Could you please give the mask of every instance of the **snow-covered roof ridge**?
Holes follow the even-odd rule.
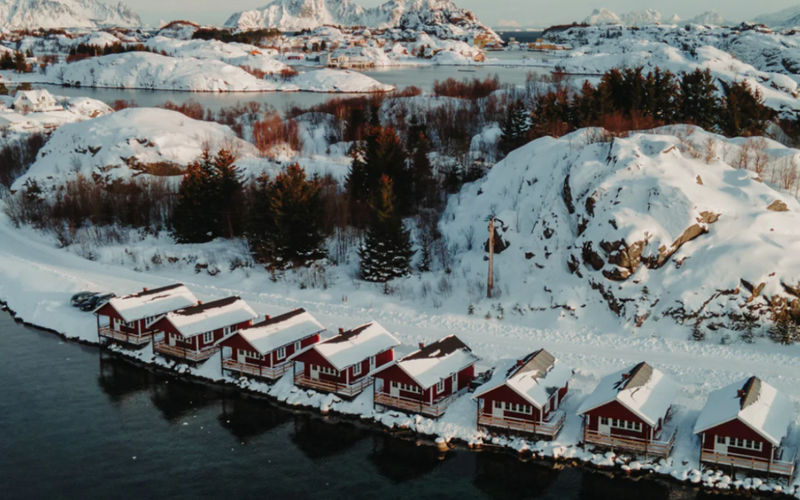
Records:
[[[165,320],[169,321],[181,336],[188,337],[249,321],[257,318],[258,314],[242,299],[236,296],[224,298],[171,312],[166,315]]]
[[[538,409],[542,408],[547,402],[555,391],[565,386],[571,377],[573,372],[569,367],[557,361],[555,357],[543,348],[517,360],[503,360],[494,370],[491,379],[477,389],[471,398],[476,399],[501,386],[506,385]]]
[[[326,330],[324,326],[302,307],[274,317],[269,316],[264,320],[234,332],[219,341],[221,342],[233,335],[240,335],[262,355],[277,349]]]
[[[427,345],[422,345],[420,349],[402,358],[395,363],[388,364],[376,371],[376,373],[396,364],[400,368],[424,389],[431,387],[443,379],[458,372],[476,362],[480,359],[472,350],[455,335],[451,335]]]
[[[631,368],[620,371],[607,376],[602,379],[593,393],[588,396],[581,405],[577,413],[581,415],[612,402],[616,401],[641,418],[651,426],[655,426],[660,419],[665,417],[680,387],[670,378],[657,369],[643,361]]]
[[[399,340],[387,330],[377,322],[373,321],[347,331],[342,331],[335,336],[316,344],[312,348],[330,362],[336,369],[341,371],[350,366],[400,345]]]
[[[159,316],[183,308],[190,307],[197,303],[197,299],[191,291],[184,285],[179,283],[152,289],[145,288],[142,292],[111,299],[108,304],[115,309],[126,322],[131,322],[150,317]]]
[[[711,393],[695,424],[694,433],[699,434],[725,423],[737,419],[746,425],[777,447],[787,435],[789,427],[793,421],[794,405],[790,399],[771,385],[754,376],[747,378]]]

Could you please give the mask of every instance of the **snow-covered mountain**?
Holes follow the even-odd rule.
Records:
[[[681,22],[680,16],[674,15],[670,17],[665,17],[658,11],[653,9],[649,9],[638,11],[633,11],[622,15],[618,15],[607,9],[595,9],[591,15],[584,19],[584,23],[591,25],[616,24],[631,26],[644,26],[658,23],[673,24]]]
[[[796,5],[773,13],[759,16],[753,19],[753,22],[775,28],[800,26],[800,5]]]
[[[115,6],[93,0],[0,0],[0,27],[8,29],[59,28],[95,28],[103,26],[135,27],[142,24],[138,15],[128,6],[120,2]]]
[[[715,11],[711,10],[703,13],[690,19],[686,20],[686,24],[695,24],[707,26],[730,26],[735,24],[725,19],[722,15]]]
[[[233,15],[226,21],[225,26],[243,29],[274,28],[289,31],[312,29],[326,24],[346,26],[362,26],[376,28],[392,28],[413,29],[440,24],[458,25],[466,28],[473,27],[485,29],[471,11],[458,8],[451,0],[392,0],[373,8],[365,8],[349,0],[275,0],[261,9],[239,12]]]

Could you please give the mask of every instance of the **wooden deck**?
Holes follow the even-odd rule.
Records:
[[[786,476],[793,479],[796,465],[796,451],[792,456],[791,461],[770,461],[760,458],[734,454],[721,454],[712,452],[702,451],[701,456],[701,462],[711,464],[731,467],[765,473]]]
[[[349,385],[343,384],[339,384],[322,380],[313,379],[305,377],[303,373],[301,372],[294,375],[295,386],[310,389],[321,392],[330,393],[334,393],[349,398],[355,397],[372,384],[372,378],[366,376],[359,380]]]
[[[107,326],[98,328],[98,335],[103,338],[111,339],[138,346],[145,345],[151,341],[151,335],[149,332],[141,335],[115,330]]]
[[[382,392],[376,392],[374,396],[374,403],[384,407],[414,414],[418,414],[428,416],[433,418],[437,418],[444,414],[450,404],[458,398],[464,391],[462,391],[440,400],[433,403],[429,403],[418,400],[400,397],[396,397]]]
[[[643,439],[619,436],[600,435],[596,432],[587,430],[585,433],[585,445],[594,445],[612,449],[613,450],[624,450],[637,453],[641,453],[647,456],[652,455],[667,458],[672,450],[677,431],[676,428],[667,440],[658,439],[651,441]]]
[[[556,437],[565,423],[566,413],[562,411],[556,411],[547,422],[541,423],[520,419],[507,417],[501,418],[494,417],[490,415],[480,414],[478,418],[478,426],[501,430],[511,431],[519,433],[540,436],[552,440]]]
[[[179,358],[188,361],[197,362],[204,361],[211,357],[218,350],[215,348],[205,349],[201,351],[196,351],[177,346],[170,346],[162,340],[156,339],[153,346],[154,352],[173,358]]]
[[[274,380],[278,379],[291,369],[292,363],[286,362],[274,367],[263,367],[239,362],[234,359],[223,359],[222,363],[223,369],[242,375],[251,375],[256,377]]]

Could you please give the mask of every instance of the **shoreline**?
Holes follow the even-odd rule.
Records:
[[[305,413],[326,420],[332,416],[336,421],[325,422],[331,425],[338,425],[344,421],[363,425],[368,429],[386,434],[393,438],[414,442],[419,446],[437,447],[442,455],[451,450],[458,450],[504,454],[517,457],[521,462],[554,469],[568,467],[583,468],[593,473],[598,473],[615,480],[639,481],[643,480],[676,484],[682,488],[733,496],[797,498],[797,487],[788,486],[792,491],[763,490],[759,487],[736,486],[729,483],[722,487],[681,479],[669,473],[662,473],[647,464],[637,469],[630,468],[618,457],[627,455],[618,455],[607,451],[604,456],[611,459],[611,465],[584,460],[577,456],[551,455],[530,448],[516,449],[506,444],[486,443],[470,443],[456,436],[445,441],[440,437],[404,425],[390,424],[368,415],[338,411],[333,404],[320,405],[296,403],[250,386],[223,375],[221,379],[211,378],[192,371],[192,367],[158,356],[153,356],[168,364],[148,362],[135,354],[141,354],[149,348],[150,344],[139,350],[131,351],[114,344],[105,345],[82,338],[72,338],[57,330],[32,323],[19,316],[6,301],[0,299],[0,313],[5,312],[17,323],[36,330],[56,335],[64,341],[97,348],[99,353],[109,353],[116,358],[143,369],[173,376],[193,384],[234,390],[240,394],[264,400],[284,411]],[[310,393],[315,392],[294,387],[293,393]],[[343,401],[336,395],[323,395],[327,399]],[[274,387],[287,377],[272,384],[257,384]],[[383,414],[400,413],[388,409]],[[217,355],[205,361],[212,364]]]

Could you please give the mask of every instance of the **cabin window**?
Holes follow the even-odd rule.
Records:
[[[418,386],[401,383],[396,382],[392,380],[391,386],[395,388],[399,388],[401,390],[407,392],[418,393],[422,392]]]
[[[499,409],[503,407],[503,406],[502,402],[494,400],[494,408],[498,408]]]
[[[611,427],[619,429],[638,431],[641,431],[642,427],[640,422],[636,422],[626,421],[619,419],[611,419]],[[608,425],[607,423],[603,423],[603,425]]]
[[[717,436],[719,437],[717,439],[719,443],[723,444],[727,443],[729,446],[751,450],[756,451],[762,451],[763,447],[763,442],[746,439]]]
[[[601,425],[609,425],[609,419],[606,417],[601,417],[600,420]]]
[[[260,360],[263,359],[263,356],[257,352],[253,351],[248,351],[241,349],[238,350],[239,355],[240,359],[242,357],[247,357],[252,359],[256,359]]]
[[[302,346],[301,341],[296,341],[294,344],[294,351],[297,352],[301,350]]]
[[[505,402],[504,405],[504,410],[517,413],[528,414],[532,414],[532,407],[528,405],[519,404],[515,403],[509,403]]]
[[[223,328],[223,336],[228,336],[231,332],[231,327],[229,326]]]
[[[281,347],[277,349],[277,359],[279,360],[283,360],[285,357],[286,359],[286,349],[285,347]]]
[[[717,443],[722,444],[726,444],[726,438],[723,436],[717,436]]]
[[[444,392],[445,388],[445,382],[444,380],[440,380],[437,384],[436,389],[437,387],[437,393],[441,393]]]
[[[325,366],[319,366],[319,371],[324,374],[335,376],[338,376],[339,374],[338,370],[333,369]]]
[[[362,368],[361,363],[358,363],[353,366],[353,375],[356,376],[361,374],[362,370]]]
[[[209,332],[205,332],[203,335],[203,340],[205,344],[213,343],[214,339],[214,335],[213,331]]]

